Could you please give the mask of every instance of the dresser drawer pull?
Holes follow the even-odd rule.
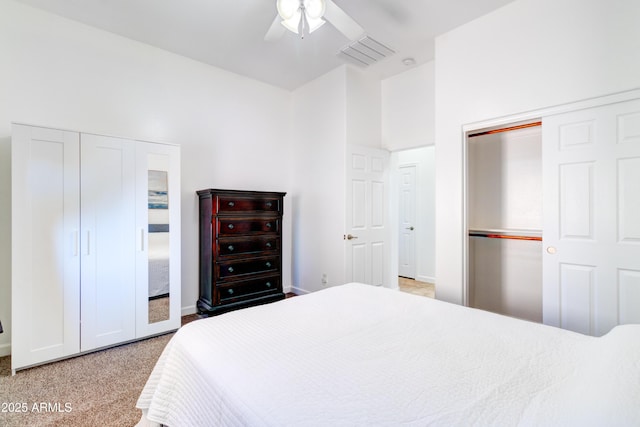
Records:
[[[234,225],[232,224],[228,224],[228,228],[230,229],[234,229]]]
[[[272,206],[272,202],[267,202],[266,205],[267,208],[271,208]]]
[[[229,207],[234,207],[235,205],[236,204],[232,201],[229,201],[228,204]]]
[[[266,262],[265,264],[267,268],[270,268],[272,266],[271,262]]]
[[[232,267],[228,267],[228,271],[229,273],[233,273],[234,272],[234,268]]]
[[[266,223],[266,227],[269,228],[273,227],[272,226],[272,224],[270,223]]]
[[[266,282],[265,286],[268,288],[271,288],[272,285],[271,282]]]
[[[272,243],[271,242],[267,242],[266,245],[267,248],[271,248],[272,247]]]
[[[230,296],[231,295],[234,293],[233,289],[228,289],[227,292]]]
[[[229,245],[228,248],[229,251],[234,251],[235,249],[236,248],[232,245]]]

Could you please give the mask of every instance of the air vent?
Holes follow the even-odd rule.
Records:
[[[396,53],[392,49],[377,41],[368,36],[364,36],[364,37],[342,48],[337,54],[341,58],[362,67],[366,67],[376,63]]]

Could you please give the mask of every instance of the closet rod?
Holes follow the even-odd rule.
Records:
[[[479,237],[501,239],[526,240],[533,241],[542,241],[542,237],[538,236],[533,236],[513,235],[493,233],[479,232],[469,232],[469,237]]]
[[[543,122],[539,121],[538,122],[534,122],[520,125],[516,125],[508,127],[503,128],[484,131],[468,135],[469,138],[474,137],[492,134],[504,132],[532,127],[541,126]]]

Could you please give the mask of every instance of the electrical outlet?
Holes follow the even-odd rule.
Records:
[[[323,273],[322,275],[321,282],[323,285],[327,285],[328,283],[328,278],[326,273]]]

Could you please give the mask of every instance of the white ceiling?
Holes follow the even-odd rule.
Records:
[[[343,60],[335,54],[351,41],[328,23],[304,39],[289,31],[277,42],[265,42],[263,38],[277,14],[274,0],[16,0],[24,3],[96,27],[264,82],[291,90],[343,64]],[[366,69],[382,79],[406,70],[401,60],[412,56],[418,65],[434,59],[434,37],[509,3],[514,0],[334,0],[334,2],[364,28],[367,35],[393,49],[396,53]]]

